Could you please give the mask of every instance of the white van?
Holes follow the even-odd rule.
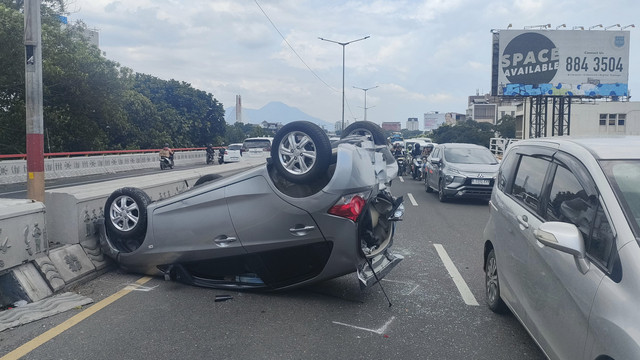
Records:
[[[266,158],[270,156],[272,141],[273,143],[273,137],[254,137],[245,139],[242,146],[242,155],[251,158]]]

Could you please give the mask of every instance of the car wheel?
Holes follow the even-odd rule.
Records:
[[[387,143],[385,135],[380,126],[375,123],[367,121],[358,121],[353,123],[346,127],[341,137],[342,138],[351,135],[359,135],[368,137],[371,140],[377,145],[384,145]]]
[[[109,197],[105,204],[105,225],[107,230],[110,235],[125,241],[143,238],[146,233],[147,223],[147,207],[151,202],[150,197],[141,189],[130,187],[126,187],[114,191]]]
[[[444,191],[444,185],[442,180],[439,181],[438,190],[438,197],[440,202],[446,202],[448,198],[447,197]]]
[[[433,191],[433,190],[429,185],[428,176],[426,172],[425,173],[424,179],[425,187],[425,191],[428,193],[432,193]]]
[[[486,299],[489,308],[496,313],[504,313],[507,309],[506,305],[500,296],[499,280],[498,276],[496,259],[494,250],[492,248],[487,257],[485,268]]]
[[[332,154],[331,144],[328,137],[322,128],[313,123],[305,121],[296,121],[285,125],[280,129],[274,138],[271,154],[275,168],[285,179],[295,183],[307,183],[316,180],[322,173],[326,172],[330,164]]]
[[[194,187],[198,186],[211,181],[218,179],[222,177],[222,175],[216,174],[208,174],[201,177],[195,182]]]

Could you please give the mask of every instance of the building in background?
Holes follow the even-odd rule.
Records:
[[[419,123],[418,118],[408,118],[407,123],[406,129],[410,131],[415,131],[419,130]]]
[[[480,95],[476,94],[475,96],[468,96],[468,106],[466,118],[479,122],[485,122],[495,124],[505,115],[515,116],[518,105],[522,102],[522,98],[517,98],[493,96],[489,95],[490,94]]]
[[[401,131],[401,123],[399,122],[382,122],[381,126],[383,130],[388,131]]]
[[[242,106],[241,97],[240,95],[236,95],[236,106],[235,108],[236,122],[243,123],[244,123],[242,117]]]

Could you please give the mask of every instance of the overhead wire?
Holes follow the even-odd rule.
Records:
[[[264,15],[268,20],[281,37],[286,44],[314,76],[329,88],[335,92],[339,92],[339,90],[335,89],[327,83],[321,78],[315,72],[302,58],[295,50],[292,46],[283,35],[275,24],[260,5],[257,0],[254,0],[256,4]]]

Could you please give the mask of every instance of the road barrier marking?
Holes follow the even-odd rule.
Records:
[[[413,206],[418,206],[418,204],[415,199],[411,193],[407,193],[408,198],[409,196],[410,202],[411,202]]]
[[[384,334],[388,327],[395,318],[396,317],[391,317],[383,326],[378,329],[370,329],[353,325],[343,323],[334,321],[332,322],[335,324],[352,328],[356,329],[361,330],[372,332],[380,335]]]
[[[467,305],[473,306],[477,306],[479,305],[469,288],[457,269],[444,248],[441,244],[434,244],[434,246],[445,266],[447,270],[452,278],[462,297],[464,301]]]
[[[40,346],[94,314],[137,288],[152,279],[151,277],[143,277],[134,284],[130,285],[77,314],[55,327],[47,331],[0,358],[0,360],[16,360],[26,355]]]

